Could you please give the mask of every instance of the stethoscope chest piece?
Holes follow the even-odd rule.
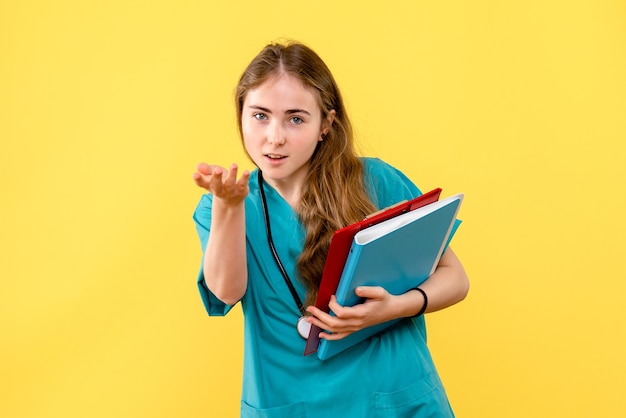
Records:
[[[306,316],[302,316],[298,319],[297,324],[297,330],[300,336],[305,339],[308,339],[310,332],[311,328],[311,324],[310,323],[306,321]]]

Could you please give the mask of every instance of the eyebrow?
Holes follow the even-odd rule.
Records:
[[[309,115],[312,115],[307,110],[301,109],[289,109],[284,112],[289,115],[289,114],[302,113]],[[254,105],[250,105],[249,108],[252,109],[259,110],[265,113],[272,114],[271,110],[267,108],[260,106]]]

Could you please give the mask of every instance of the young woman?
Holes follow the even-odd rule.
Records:
[[[194,215],[204,254],[198,285],[208,315],[224,315],[241,300],[245,321],[244,369],[241,417],[449,417],[454,416],[426,345],[426,330],[423,316],[414,317],[425,308],[427,313],[442,309],[463,300],[470,286],[462,265],[450,248],[446,250],[435,272],[416,290],[393,296],[380,287],[361,287],[356,291],[366,302],[352,307],[341,307],[333,296],[329,306],[335,317],[313,307],[331,237],[335,230],[358,221],[374,211],[420,195],[419,189],[401,172],[378,159],[358,157],[354,149],[351,125],[339,90],[327,66],[311,49],[299,43],[267,45],[252,61],[241,76],[236,92],[236,111],[245,150],[258,169],[240,173],[235,163],[227,168],[201,163],[193,176],[195,183],[205,190]],[[390,328],[323,362],[314,355],[303,356],[305,340],[298,334],[296,324],[302,318],[324,330],[320,338],[341,339],[355,331],[393,319],[404,318]]]

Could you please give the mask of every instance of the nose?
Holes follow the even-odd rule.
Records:
[[[269,144],[276,145],[281,145],[285,143],[285,139],[283,131],[279,123],[272,123],[268,126],[267,133],[267,140]]]

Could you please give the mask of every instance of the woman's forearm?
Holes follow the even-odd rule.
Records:
[[[245,211],[243,202],[234,206],[225,205],[218,199],[214,199],[213,203],[211,223],[211,231],[206,248],[203,262],[205,283],[218,299],[227,304],[232,305],[239,301],[245,293],[247,285],[246,241],[245,220]]]
[[[469,280],[465,271],[461,263],[452,250],[449,247],[441,258],[438,266],[434,273],[423,283],[419,287],[426,293],[428,300],[428,305],[425,313],[435,312],[453,305],[461,301],[467,296],[469,289]],[[424,301],[423,295],[417,291],[411,291],[407,297],[413,298],[415,304],[413,309],[417,314],[423,305]]]

